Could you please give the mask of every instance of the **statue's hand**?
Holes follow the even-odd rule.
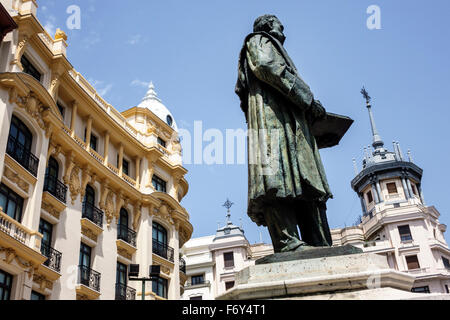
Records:
[[[315,119],[321,119],[325,117],[326,115],[326,111],[319,100],[314,100],[311,106],[311,111]]]

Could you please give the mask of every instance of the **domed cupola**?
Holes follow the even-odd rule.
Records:
[[[148,90],[145,96],[141,102],[138,106],[138,108],[147,108],[176,131],[178,131],[177,125],[171,113],[166,106],[162,103],[161,99],[158,98],[153,82],[151,82]]]
[[[358,170],[355,159],[354,164],[356,177],[351,182],[352,189],[356,192],[360,198],[364,216],[372,216],[377,212],[390,207],[396,208],[404,205],[419,204],[424,204],[423,197],[421,190],[421,182],[423,171],[420,167],[413,163],[410,152],[408,150],[408,160],[403,155],[398,142],[393,142],[393,152],[386,149],[376,126],[371,104],[371,99],[364,87],[361,92],[365,98],[370,120],[373,141],[371,146],[364,148],[364,159],[362,163],[362,171]]]

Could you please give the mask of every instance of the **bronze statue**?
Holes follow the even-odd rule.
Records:
[[[335,145],[349,127],[348,122],[342,127],[338,122],[339,132],[327,133],[323,130],[333,130],[326,122],[329,117],[333,127],[342,117],[327,113],[319,101],[315,100],[310,88],[303,80],[283,46],[285,39],[281,22],[274,15],[263,15],[254,22],[254,32],[246,37],[239,61],[239,72],[236,92],[241,100],[241,107],[246,116],[249,132],[249,162],[248,214],[255,223],[268,227],[275,252],[302,250],[309,247],[332,246],[332,240],[326,214],[326,201],[332,197],[319,152],[318,140],[320,135],[322,147]],[[277,155],[270,165],[275,165],[276,169],[267,171],[263,159],[270,158],[273,154]],[[316,134],[314,130],[315,125],[320,132]],[[297,228],[300,227],[301,239]],[[251,132],[258,132],[255,136]]]

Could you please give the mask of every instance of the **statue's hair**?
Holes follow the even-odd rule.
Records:
[[[271,24],[273,20],[279,20],[275,15],[271,15],[267,14],[257,18],[254,23],[253,30],[255,32],[263,31],[267,32],[271,31],[272,26]]]

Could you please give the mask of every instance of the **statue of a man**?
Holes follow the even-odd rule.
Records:
[[[285,39],[281,22],[274,15],[263,15],[254,22],[254,32],[246,37],[239,61],[239,75],[236,91],[241,100],[241,107],[246,116],[249,132],[249,158],[253,157],[259,161],[249,161],[248,215],[259,225],[267,226],[272,240],[275,252],[302,250],[308,247],[331,246],[332,242],[326,215],[326,202],[332,195],[328,184],[316,141],[311,129],[313,122],[326,116],[326,112],[320,102],[315,99],[309,87],[302,79],[283,46]],[[264,170],[264,165],[260,160],[266,157],[270,157],[269,153],[277,153],[276,164],[278,169],[268,173]],[[259,139],[250,139],[250,131],[257,131]],[[270,142],[275,138],[275,143]],[[298,227],[301,233],[300,239]]]

